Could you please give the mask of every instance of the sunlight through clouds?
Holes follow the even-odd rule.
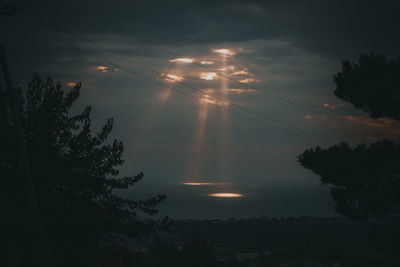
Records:
[[[240,83],[244,83],[247,84],[257,82],[257,80],[253,78],[248,78],[240,80]]]
[[[194,131],[193,148],[192,146],[191,162],[189,163],[188,172],[189,175],[199,175],[200,169],[201,169],[203,152],[205,134],[206,132],[206,126],[208,110],[208,102],[202,101],[200,99],[200,104],[198,112],[198,119],[195,132]],[[204,185],[208,183],[198,183],[196,184],[192,183],[190,183],[185,185]]]
[[[169,62],[187,63],[193,63],[194,61],[194,59],[190,58],[175,58],[177,59],[169,60]]]
[[[165,103],[169,97],[171,93],[171,89],[167,88],[163,90],[157,95],[157,100],[162,103]]]
[[[234,75],[249,75],[249,72],[248,72],[244,70],[239,70],[241,71],[237,71],[232,74]]]
[[[258,92],[254,89],[238,88],[229,88],[229,84],[232,79],[234,83],[249,83],[257,81],[254,76],[243,63],[240,59],[233,56],[242,51],[237,48],[222,48],[220,49],[212,49],[208,55],[199,55],[195,57],[179,57],[168,60],[169,63],[176,63],[175,67],[169,68],[161,75],[164,80],[173,83],[180,82],[184,80],[191,83],[195,83],[201,93],[197,95],[199,106],[196,124],[196,128],[193,135],[193,139],[191,151],[187,167],[186,175],[192,176],[196,176],[200,175],[204,166],[204,148],[206,137],[206,127],[209,114],[208,110],[211,105],[227,108],[232,104],[230,97],[246,94],[252,94]],[[218,175],[222,177],[230,177],[231,175],[233,161],[230,147],[231,139],[230,128],[231,126],[229,114],[225,112],[220,112],[218,119],[219,123],[218,130],[218,138],[219,142],[217,154],[218,161],[216,167]],[[158,100],[164,103],[169,96],[170,90],[166,90],[158,95]],[[212,88],[204,86],[206,82],[216,81],[217,80],[221,83],[218,85],[213,83]],[[205,65],[203,71],[199,70],[199,64],[190,64],[195,62]],[[236,105],[245,105],[245,102],[237,102]],[[209,185],[195,183],[186,185]]]
[[[229,56],[234,55],[233,51],[232,51],[228,49],[214,49],[213,52],[218,53],[225,56]]]
[[[172,74],[166,73],[162,73],[161,76],[165,80],[169,82],[180,82],[184,80],[184,78],[180,76]]]
[[[214,72],[202,72],[204,73],[200,73],[200,79],[209,80],[214,80],[215,77],[216,79],[217,74]]]
[[[224,67],[217,70],[224,71],[231,71],[235,69],[235,66],[228,66]]]

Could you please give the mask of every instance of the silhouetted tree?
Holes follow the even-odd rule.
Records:
[[[383,140],[368,144],[360,144],[352,148],[345,142],[325,149],[318,147],[306,150],[298,157],[298,161],[306,168],[311,170],[320,177],[322,183],[333,185],[331,191],[336,204],[336,211],[353,219],[366,219],[370,217],[398,217],[400,210],[400,145],[388,140]],[[343,62],[342,71],[333,77],[336,84],[335,94],[338,98],[350,102],[356,107],[366,111],[371,117],[376,118],[384,116],[400,120],[400,58],[396,61],[389,61],[382,55],[369,54],[360,56],[358,63],[353,63],[347,60]]]
[[[400,56],[396,61],[387,60],[386,56],[372,53],[370,55],[366,54],[361,55],[357,63],[353,63],[348,60],[343,61],[342,66],[342,71],[338,73],[333,77],[336,84],[336,89],[334,93],[338,98],[351,103],[356,107],[370,114],[372,118],[387,117],[400,120]]]
[[[143,173],[130,177],[119,177],[118,166],[122,165],[123,144],[116,140],[109,142],[107,138],[113,127],[113,120],[109,119],[99,132],[93,133],[91,127],[91,107],[86,107],[82,113],[72,116],[69,112],[79,96],[81,84],[77,83],[71,91],[63,90],[60,83],[56,83],[50,78],[43,80],[36,75],[25,91],[16,88],[16,96],[19,107],[23,133],[31,164],[34,185],[37,195],[41,222],[44,235],[49,238],[67,240],[97,241],[104,233],[113,232],[135,236],[146,234],[162,226],[149,219],[139,219],[140,214],[152,215],[157,212],[156,206],[164,199],[165,195],[158,195],[145,200],[133,200],[121,197],[114,191],[130,188],[143,178]],[[26,202],[22,182],[14,129],[9,117],[8,104],[4,92],[0,99],[0,169],[2,200],[8,211],[5,219],[12,228],[21,231],[26,228]]]
[[[311,170],[320,177],[322,184],[329,184],[333,185],[331,190],[333,198],[336,202],[336,209],[339,213],[343,214],[352,219],[365,219],[371,216],[377,217],[388,216],[395,216],[399,214],[400,208],[400,145],[387,140],[383,140],[367,145],[363,143],[352,148],[348,144],[344,143],[324,149],[320,147],[313,148],[305,151],[299,158],[300,163],[306,168]]]

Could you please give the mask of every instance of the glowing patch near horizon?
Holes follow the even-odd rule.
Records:
[[[204,65],[211,65],[215,63],[212,61],[201,61],[200,63]]]
[[[385,125],[377,123],[375,123],[371,121],[366,121],[365,120],[364,125],[374,127],[385,127]]]
[[[192,63],[195,61],[191,58],[175,58],[177,59],[169,60],[169,62],[173,62],[186,63]]]
[[[104,73],[109,71],[107,66],[98,66],[97,65],[96,70],[100,72],[104,72]]]
[[[214,72],[206,72],[204,73],[200,73],[200,79],[208,80],[212,80],[218,75]]]
[[[223,186],[230,185],[233,183],[225,182],[183,182],[180,184],[190,186]]]
[[[243,197],[243,194],[235,193],[214,193],[206,195],[212,197],[225,198],[238,198]]]
[[[185,182],[180,184],[191,186],[209,186],[214,185],[214,183],[208,182]]]
[[[214,52],[217,53],[221,54],[222,55],[227,55],[225,56],[229,55],[233,55],[233,52],[231,50],[227,49],[214,49]]]
[[[180,76],[172,74],[166,73],[162,73],[161,76],[162,77],[167,81],[170,82],[180,82],[184,80],[184,78]]]
[[[391,124],[392,122],[392,120],[388,118],[383,117],[383,118],[376,119],[383,122],[387,124]]]

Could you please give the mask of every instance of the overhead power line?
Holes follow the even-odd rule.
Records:
[[[184,56],[172,50],[159,45],[155,44],[142,35],[125,30],[111,22],[98,17],[94,15],[88,11],[67,1],[62,1],[64,5],[75,11],[77,10],[81,12],[91,16],[95,20],[105,25],[118,32],[132,37],[160,50],[164,51],[169,54],[175,57],[182,57]],[[219,75],[223,77],[238,84],[239,84],[247,89],[257,89],[257,91],[267,96],[278,100],[310,112],[325,115],[325,114],[319,111],[286,98],[266,91],[267,90],[260,90],[259,88],[255,88],[232,77],[224,74]],[[199,63],[194,60],[193,64],[208,71],[214,71],[205,65]]]
[[[260,120],[254,118],[250,116],[244,115],[236,111],[220,106],[216,104],[210,103],[214,107],[236,115],[241,117],[252,121],[289,134],[306,139],[306,140],[319,143],[320,141],[292,131],[278,127]],[[143,78],[151,81],[185,96],[198,101],[198,98],[183,91],[179,90],[174,87],[167,85],[140,73],[131,70],[120,65],[114,63],[108,62],[108,64],[123,70],[129,73]],[[90,44],[95,47],[100,51],[110,53],[94,42],[70,32],[70,31],[56,24],[52,24],[52,26],[60,30],[81,40]],[[141,63],[136,61],[119,55],[119,57],[142,68],[157,74],[160,75],[161,73]],[[186,83],[179,82],[183,85],[197,91],[203,91]],[[24,8],[20,9],[31,16],[36,17],[36,15],[29,11]],[[82,49],[76,45],[70,44],[68,45],[88,53],[87,51]],[[297,127],[275,120],[281,124],[296,128]],[[95,56],[97,58],[105,62],[101,57]],[[329,144],[328,142],[324,142],[324,144]]]
[[[175,57],[182,58],[184,56],[172,50],[159,45],[155,44],[142,35],[136,34],[132,32],[127,31],[108,21],[91,14],[90,12],[67,1],[62,1],[64,5],[73,10],[77,10],[90,16],[96,21],[101,23],[120,33],[127,35],[136,39],[144,42],[148,45],[163,51]],[[295,102],[289,99],[253,87],[249,85],[222,73],[218,75],[238,84],[239,84],[247,89],[257,89],[256,91],[273,98],[286,103],[297,107],[302,109],[313,113],[317,113],[321,115],[325,115],[325,114],[312,108],[306,106]],[[336,142],[336,140],[326,136],[321,135],[305,129],[291,125],[289,124],[270,117],[237,104],[231,102],[231,104],[248,112],[287,127],[307,133],[315,137],[323,139],[330,142]],[[199,63],[195,61],[191,64],[193,64],[208,71],[214,71],[205,65]],[[186,83],[182,81],[179,83],[183,84],[192,89],[203,91],[205,94],[204,90],[197,88],[192,88],[195,87]],[[220,97],[213,95],[216,99],[220,99]],[[136,62],[133,64],[137,64],[137,60]],[[158,74],[162,73],[157,72]]]

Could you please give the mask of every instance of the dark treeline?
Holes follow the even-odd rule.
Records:
[[[143,178],[143,173],[128,177],[120,177],[118,167],[123,164],[123,144],[117,140],[107,140],[113,126],[113,119],[108,119],[100,131],[94,133],[91,124],[91,106],[86,107],[81,113],[71,114],[70,110],[80,95],[81,84],[77,83],[73,89],[65,90],[50,78],[45,79],[35,76],[26,90],[14,85],[1,91],[0,104],[0,172],[2,180],[1,193],[3,209],[2,221],[3,237],[7,253],[6,263],[15,266],[98,266],[102,263],[99,254],[101,249],[99,245],[108,233],[122,234],[131,237],[138,237],[156,232],[168,226],[168,218],[156,221],[139,215],[152,215],[157,213],[157,205],[166,198],[163,194],[143,200],[133,200],[118,196],[114,191],[130,188]]]
[[[350,266],[396,266],[400,263],[395,248],[399,247],[400,230],[395,222],[389,220],[385,225],[375,222],[356,222],[343,218],[322,218],[305,216],[300,218],[269,218],[268,217],[245,219],[213,220],[173,220],[169,231],[151,237],[133,240],[123,249],[110,255],[110,260],[122,259],[122,266]]]

